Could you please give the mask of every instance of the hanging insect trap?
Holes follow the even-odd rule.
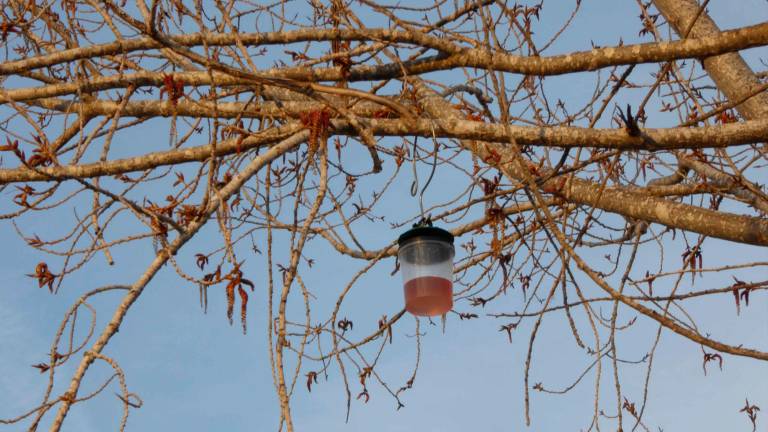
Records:
[[[454,237],[450,232],[436,227],[428,226],[416,226],[401,235],[398,240],[398,258],[403,279],[404,285],[405,306],[407,311],[418,316],[437,316],[445,314],[452,309],[453,301],[452,281],[453,277],[453,260],[455,253],[453,243]]]

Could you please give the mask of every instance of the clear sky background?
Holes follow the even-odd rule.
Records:
[[[246,257],[245,275],[258,285],[249,305],[249,333],[243,336],[238,323],[230,327],[226,319],[224,293],[211,289],[207,315],[199,308],[197,288],[179,278],[170,268],[160,272],[138,301],[104,353],[118,360],[127,375],[129,389],[142,397],[145,406],[130,413],[129,430],[277,430],[280,411],[270,373],[266,332],[265,257],[254,254]],[[345,424],[345,392],[336,367],[308,393],[301,377],[292,404],[297,430],[394,431],[508,431],[524,429],[523,400],[523,370],[531,322],[517,329],[512,345],[498,328],[507,321],[488,318],[461,323],[454,314],[448,320],[445,334],[424,320],[420,368],[413,388],[405,392],[401,411],[382,387],[370,383],[371,402],[353,401],[349,422]],[[6,219],[0,227],[0,418],[12,417],[36,405],[48,379],[29,365],[47,361],[49,346],[64,313],[81,293],[104,284],[133,282],[155,255],[149,244],[113,249],[116,265],[110,268],[98,254],[91,266],[69,278],[56,297],[27,276],[45,256],[27,247]],[[701,370],[701,347],[665,330],[654,363],[645,423],[653,430],[752,430],[741,409],[746,398],[763,409],[758,418],[758,431],[768,426],[768,364],[725,355],[722,373],[711,363],[706,377]],[[590,41],[601,45],[638,41],[638,8],[634,0],[584,0],[581,13],[548,55],[591,48]],[[768,350],[768,296],[759,291],[737,317],[732,298],[709,298],[686,303],[704,331],[725,342]],[[549,389],[560,389],[570,384],[591,361],[575,344],[562,315],[553,315],[545,320],[535,347],[531,383],[542,382]],[[401,275],[389,276],[394,260],[390,260],[362,278],[345,302],[340,315],[356,322],[351,338],[370,334],[382,314],[395,315],[402,307]],[[577,431],[589,427],[594,394],[594,369],[569,394],[552,396],[532,391],[532,431]],[[309,288],[319,299],[312,314],[325,319],[339,291],[365,263],[337,259],[320,240],[309,244],[307,253],[318,261],[303,277]],[[416,358],[414,318],[405,317],[394,328],[395,345],[386,351],[375,370],[396,390],[408,380]],[[69,416],[64,431],[114,431],[123,409],[111,388],[93,401],[75,406]],[[768,21],[768,4],[762,0],[712,0],[708,10],[722,30]],[[114,157],[167,147],[168,121],[153,121],[138,133],[117,135]],[[768,260],[767,250],[708,239],[704,247],[707,264]],[[649,349],[658,326],[641,316],[637,324],[618,341],[621,358],[638,361]],[[407,194],[410,178],[402,175],[394,184],[388,202],[377,211],[390,220],[401,221],[418,213],[418,202]],[[582,84],[578,76],[546,78],[548,92],[577,107],[592,95],[591,77]],[[535,40],[547,40],[569,14],[573,1],[546,1]],[[25,218],[25,233],[60,233],[62,219],[68,227],[76,209]],[[647,363],[621,365],[625,396],[640,405]],[[394,240],[400,231],[382,223],[361,236],[365,243],[376,249]],[[601,397],[606,414],[615,415],[612,374],[608,360],[604,364]],[[716,275],[698,279],[694,287],[686,276],[681,287],[682,292],[729,286],[732,280]],[[96,329],[100,331],[120,298],[118,293],[102,295],[93,302],[100,312]],[[513,312],[523,299],[513,292],[506,301],[482,311],[472,310],[466,301],[457,303],[455,310],[477,312]],[[456,180],[438,173],[428,199],[451,193]],[[659,265],[652,246],[641,250],[634,275]],[[218,239],[211,226],[179,256],[189,261],[198,246]],[[81,394],[95,388],[110,371],[98,364],[86,378]],[[743,52],[755,70],[764,70],[768,49],[762,48]],[[0,212],[12,211],[13,188],[0,193]],[[673,126],[674,119],[650,116],[647,127]],[[756,270],[739,273],[742,280],[765,280],[767,274]],[[616,102],[638,104],[639,93],[623,92]],[[656,66],[649,66],[632,75],[645,81]],[[60,379],[71,375],[75,362],[56,371]],[[371,163],[362,152],[350,155],[366,167]],[[683,244],[666,244],[668,254],[680,253]],[[353,396],[360,390],[354,370],[350,376]],[[636,315],[623,308],[620,322],[626,322]],[[768,173],[752,177],[757,183],[768,184]],[[603,257],[585,250],[585,257],[595,262]],[[289,2],[301,13],[304,2]],[[264,244],[263,232],[255,236],[256,244]],[[61,379],[56,389],[61,392],[68,380]],[[13,425],[6,430],[22,430],[25,426]],[[610,314],[609,304],[603,305],[604,316]],[[192,145],[204,144],[202,134]]]

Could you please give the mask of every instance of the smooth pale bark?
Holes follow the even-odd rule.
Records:
[[[599,184],[575,178],[566,185],[561,185],[559,177],[543,183],[542,189],[569,202],[586,205],[622,215],[629,218],[658,223],[668,227],[703,234],[708,236],[736,242],[764,246],[768,246],[768,219],[749,217],[714,211],[625,190],[621,188],[606,188],[601,192]],[[500,144],[477,141],[461,140],[462,145],[488,163],[495,166],[511,179],[518,181],[524,177],[511,162],[511,152]],[[461,116],[447,102],[422,83],[414,80],[419,99],[427,113],[456,121]]]
[[[698,128],[645,129],[642,137],[632,137],[623,130],[568,127],[553,127],[549,128],[518,126],[508,126],[464,120],[459,117],[431,120],[419,120],[409,124],[402,120],[358,119],[375,136],[413,136],[463,139],[495,142],[501,151],[506,151],[507,144],[512,138],[520,145],[544,147],[571,148],[575,147],[630,150],[650,150],[717,148],[755,143],[768,139],[768,120],[754,121]],[[210,145],[152,153],[131,158],[96,163],[51,167],[0,169],[0,184],[19,182],[61,180],[71,178],[87,178],[128,173],[163,166],[205,160],[210,157],[212,149]],[[232,138],[218,142],[214,151],[217,156],[229,155],[270,144],[296,131],[301,127],[296,123],[286,126],[268,130],[243,139]],[[333,120],[334,130],[329,135],[358,136],[358,131],[345,120]]]
[[[738,52],[733,52],[703,59],[704,68],[720,90],[724,93],[729,100],[737,100],[749,94],[761,84],[757,77]],[[653,0],[656,7],[664,16],[679,36],[686,30],[699,11],[700,5],[695,0]],[[764,92],[735,107],[746,119],[768,118],[768,95]],[[689,37],[693,38],[712,37],[721,33],[717,25],[704,11],[697,19],[690,32]],[[737,0],[733,7],[742,7]]]
[[[358,66],[351,68],[348,74],[343,74],[339,68],[311,68],[302,66],[259,71],[255,74],[265,79],[293,80],[297,84],[322,81],[363,81],[400,77],[405,73],[411,75],[467,67],[542,76],[594,70],[619,65],[661,62],[684,58],[700,58],[768,44],[768,24],[762,24],[709,36],[672,42],[651,43],[604,48],[549,57],[529,57],[478,49],[452,47],[445,43],[436,42],[444,52],[450,50],[451,54],[434,56],[407,62],[373,66]],[[0,102],[20,101],[114,88],[124,88],[131,84],[141,86],[163,86],[163,75],[155,73],[146,72],[117,76],[92,78],[86,81],[51,85],[42,87],[8,90],[0,93]],[[25,72],[34,67],[42,67],[97,55],[120,54],[123,48],[144,49],[159,46],[157,42],[118,41],[102,46],[78,48],[48,55],[42,58],[7,62],[0,66],[0,75]],[[172,75],[187,85],[210,85],[210,75],[206,72],[181,72]],[[215,73],[216,86],[254,84],[250,81]],[[306,40],[332,40],[334,35],[356,35],[361,31],[324,31],[312,29],[325,38],[302,37]],[[408,32],[391,39],[422,41],[427,47],[434,44],[422,39],[426,36],[415,36]],[[233,44],[232,35],[210,35],[229,42]],[[259,40],[262,34],[240,35],[247,42],[249,36]],[[381,30],[382,34],[399,33]],[[274,40],[280,40],[281,33]],[[283,40],[291,39],[283,36]]]
[[[561,126],[547,127],[505,125],[466,120],[461,117],[422,119],[410,123],[399,120],[375,119],[358,119],[376,136],[420,136],[480,140],[507,143],[512,136],[522,145],[553,147],[584,147],[610,149],[649,150],[716,148],[757,143],[768,140],[768,120],[695,128],[686,127],[657,129],[644,129],[642,136],[634,137],[619,129],[599,129]],[[290,101],[278,105],[272,102],[248,104],[230,102],[220,103],[214,108],[213,104],[187,101],[180,101],[175,105],[169,101],[136,101],[122,105],[117,102],[99,100],[86,103],[71,103],[55,99],[43,99],[34,104],[64,112],[77,112],[89,116],[113,116],[119,109],[121,117],[168,117],[175,116],[231,118],[291,117],[296,118],[309,111],[323,109],[322,104]],[[383,107],[369,101],[359,101],[352,110],[356,115],[370,117],[382,112]],[[337,134],[357,135],[357,131],[345,122],[336,120],[334,124]]]

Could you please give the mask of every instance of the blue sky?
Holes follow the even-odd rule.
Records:
[[[130,430],[277,430],[279,409],[269,368],[266,329],[265,256],[248,254],[244,271],[258,286],[249,304],[249,333],[243,336],[238,325],[228,326],[223,293],[211,290],[207,315],[199,307],[197,289],[165,267],[137,301],[105,353],[119,361],[127,376],[129,389],[141,395],[145,406],[132,412],[128,424]],[[414,387],[403,394],[404,409],[399,410],[383,388],[370,383],[371,399],[367,405],[353,399],[349,422],[345,423],[345,395],[337,367],[308,393],[301,373],[292,404],[297,430],[436,431],[507,431],[524,429],[523,400],[523,370],[531,321],[523,322],[511,345],[497,327],[507,322],[491,318],[462,322],[451,316],[444,333],[424,320],[420,366]],[[7,219],[0,224],[0,344],[0,418],[12,417],[35,405],[48,379],[29,365],[44,361],[61,317],[82,292],[107,283],[133,283],[155,254],[148,242],[112,250],[117,264],[110,268],[98,254],[86,269],[70,277],[55,297],[26,277],[39,261],[50,259],[24,245]],[[765,428],[768,405],[768,365],[726,355],[722,372],[711,364],[706,378],[701,369],[701,348],[665,330],[654,363],[646,422],[652,430],[751,430],[741,408],[746,398],[765,409],[758,419],[759,431]],[[768,351],[768,301],[760,291],[737,317],[731,296],[687,302],[689,311],[713,338]],[[638,40],[637,6],[634,1],[583,0],[583,11],[549,54],[590,48],[590,40],[603,46]],[[546,388],[557,389],[568,385],[591,360],[575,344],[563,316],[554,314],[545,320],[535,346],[531,383],[543,382]],[[356,323],[350,336],[361,337],[374,330],[382,314],[394,315],[403,306],[399,275],[389,276],[394,260],[389,260],[362,278],[344,303],[340,317],[347,316]],[[547,395],[532,391],[532,431],[585,430],[589,425],[593,401],[594,370],[567,395]],[[312,315],[324,320],[343,286],[365,263],[337,258],[319,239],[308,245],[307,254],[318,262],[302,276],[317,299]],[[376,370],[395,390],[407,382],[415,362],[415,319],[407,316],[395,325],[395,344],[385,352]],[[115,429],[122,409],[112,387],[105,394],[72,410],[63,430],[88,432]],[[768,6],[762,0],[711,0],[709,12],[723,29],[768,21]],[[141,140],[134,133],[116,136],[114,157],[167,146],[167,121],[155,121],[140,130]],[[707,239],[705,260],[709,263],[740,263],[746,259],[768,261],[766,250]],[[638,360],[649,350],[657,325],[640,316],[636,325],[619,339],[618,348],[623,358]],[[387,202],[377,211],[393,221],[418,214],[418,203],[406,192],[412,178],[401,175],[394,183]],[[553,77],[546,80],[549,92],[576,106],[591,95],[587,73],[574,77]],[[75,209],[24,218],[23,229],[43,236],[62,231],[61,219],[71,223]],[[572,2],[546,1],[537,40],[546,40],[569,13]],[[627,399],[640,402],[646,365],[620,365]],[[378,248],[395,239],[401,230],[374,224],[361,237],[365,243]],[[463,183],[438,171],[427,196],[434,202]],[[99,332],[119,301],[119,293],[98,296],[92,303],[100,311],[96,327]],[[731,285],[731,279],[713,274],[697,280],[694,287],[686,276],[680,288],[683,292]],[[602,408],[615,414],[612,373],[605,360],[601,388]],[[190,265],[194,252],[218,238],[210,225],[179,254]],[[641,248],[635,274],[658,265],[654,247]],[[110,371],[101,364],[92,368],[81,392],[97,387]],[[513,292],[504,303],[479,312],[515,311],[523,299]],[[768,51],[764,47],[743,53],[754,68],[762,70],[759,59],[768,59]],[[766,273],[755,270],[737,273],[742,280],[764,280]],[[11,211],[12,189],[1,193],[0,211]],[[352,150],[347,160],[369,166],[366,153]],[[641,94],[628,92],[617,98],[617,104],[636,103]],[[673,119],[651,117],[648,126],[672,126]],[[669,254],[679,254],[684,246],[679,242],[664,245]],[[56,371],[60,378],[72,375],[73,363]],[[584,251],[584,256],[599,267],[600,254]],[[359,388],[354,370],[350,376],[353,398]],[[632,76],[645,79],[656,67],[648,67]],[[636,315],[621,307],[620,323]],[[286,247],[277,246],[277,251],[287,263]],[[456,310],[471,311],[468,303],[458,303]],[[764,174],[752,179],[760,184],[768,181]],[[383,181],[374,177],[360,188]],[[61,379],[55,388],[60,392],[67,380]],[[290,307],[300,307],[298,295]],[[254,237],[263,246],[262,232]],[[600,310],[609,315],[608,302]],[[23,430],[17,424],[6,430]]]

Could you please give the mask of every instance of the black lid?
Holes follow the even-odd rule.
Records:
[[[422,227],[413,228],[400,235],[398,239],[398,245],[401,246],[410,240],[422,237],[429,237],[434,239],[446,241],[447,242],[453,244],[454,236],[449,232],[440,228],[429,226]]]

